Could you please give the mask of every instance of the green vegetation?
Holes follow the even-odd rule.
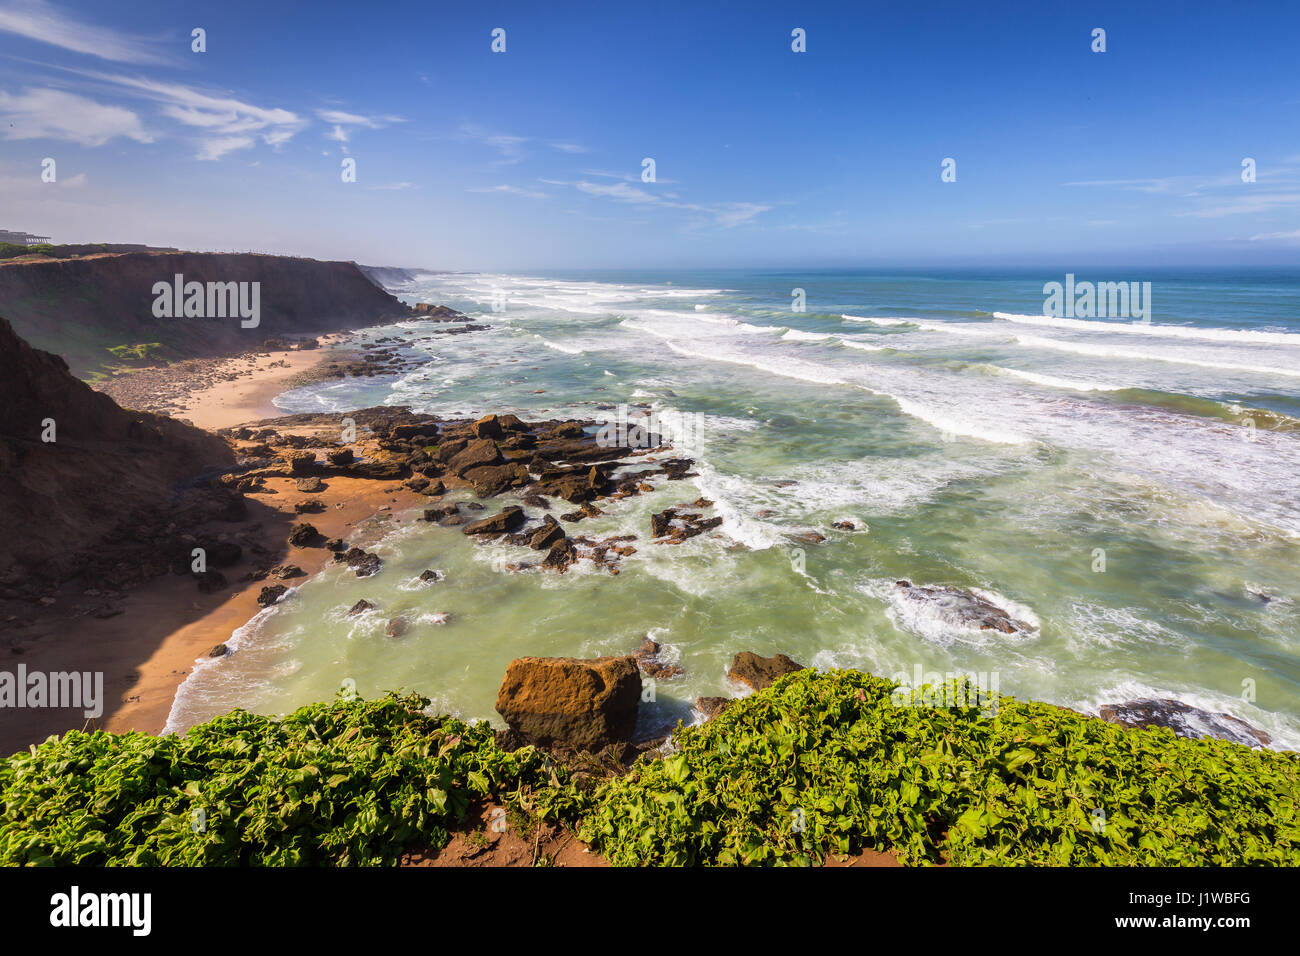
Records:
[[[996,719],[975,708],[939,709],[895,706],[889,695],[895,684],[870,675],[840,670],[820,676],[802,671],[733,706],[710,723],[678,734],[680,753],[662,761],[638,764],[629,775],[604,786],[580,834],[617,864],[810,863],[827,851],[848,853],[860,848],[892,849],[907,863],[1079,865],[1235,865],[1300,863],[1300,757],[1213,740],[1182,740],[1166,729],[1135,732],[1049,705],[998,698]]]
[[[22,257],[28,255],[40,255],[46,257],[60,259],[74,258],[87,255],[144,251],[178,251],[169,247],[151,247],[139,244],[107,243],[63,244],[43,244],[26,245],[10,243],[0,243],[0,260]]]
[[[280,720],[239,711],[191,729],[184,737],[72,732],[8,759],[0,768],[0,863],[72,865],[357,865],[394,863],[406,847],[442,847],[474,798],[492,794],[517,803],[542,780],[560,790],[561,781],[543,768],[545,758],[530,748],[513,755],[497,749],[487,723],[470,726],[451,718],[425,716],[426,699],[390,695],[374,701],[346,700],[310,705]]]
[[[112,346],[107,349],[115,358],[121,361],[132,361],[137,362],[156,361],[164,347],[161,341],[131,345]]]
[[[507,805],[512,821],[563,820],[615,864],[669,865],[808,864],[863,848],[891,849],[906,863],[1081,865],[1243,865],[1300,863],[1300,757],[1212,740],[1185,740],[1163,730],[1133,732],[1049,705],[998,698],[996,717],[975,708],[895,707],[891,682],[850,670],[790,675],[700,727],[678,730],[678,752],[663,760],[642,759],[630,772],[584,795],[531,747],[509,754],[497,749],[489,726],[424,715],[427,700],[409,695],[311,705],[279,720],[238,712],[194,728],[184,738],[71,732],[0,764],[0,864],[385,864],[407,849],[441,847],[475,798],[492,798]],[[200,810],[206,826],[191,825]]]

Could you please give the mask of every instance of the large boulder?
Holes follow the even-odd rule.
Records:
[[[484,465],[466,469],[460,476],[471,485],[477,495],[482,498],[495,497],[509,488],[525,485],[531,480],[526,466],[520,463],[509,463],[500,465]]]
[[[449,461],[449,468],[452,473],[458,476],[462,475],[471,468],[498,464],[503,461],[498,447],[491,439],[481,438],[470,442]]]
[[[805,669],[804,665],[799,664],[784,654],[777,654],[767,659],[752,652],[746,651],[735,654],[728,676],[749,686],[756,691],[764,690],[782,676]]]
[[[580,749],[595,751],[613,742],[630,739],[635,729],[642,682],[634,657],[622,656],[589,659],[528,657],[511,661],[499,690],[495,708],[513,729],[541,747],[559,743]]]

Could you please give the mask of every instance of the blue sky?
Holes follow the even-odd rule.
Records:
[[[1135,3],[556,4],[332,3],[0,0],[0,226],[52,235],[58,241],[135,241],[203,249],[245,249],[449,269],[522,270],[547,268],[900,264],[1272,264],[1300,262],[1300,3]],[[44,158],[56,160],[57,183],[40,181]],[[194,27],[206,30],[206,53],[190,51]],[[341,182],[343,159],[356,160],[357,182]],[[794,28],[806,30],[807,53],[791,51]],[[943,159],[956,160],[956,182],[941,182]],[[1256,182],[1242,183],[1242,160],[1255,159]],[[1106,30],[1106,53],[1092,52],[1094,28]],[[494,28],[505,29],[506,52],[491,52]],[[641,180],[646,157],[655,159],[656,182]]]

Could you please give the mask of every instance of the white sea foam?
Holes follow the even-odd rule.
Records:
[[[899,326],[916,324],[919,320],[910,318],[861,317],[846,314],[842,314],[841,317],[844,321],[859,323],[870,323],[882,326]]]
[[[1068,379],[1017,369],[999,366],[988,366],[1000,374],[1004,374],[1037,384],[1055,388],[1086,392],[1091,391],[1109,391],[1120,390],[1126,386],[1111,385]]]
[[[1300,334],[1239,329],[1207,328],[1115,320],[1092,320],[1047,316],[994,312],[993,316],[998,319],[1015,323],[1074,331],[1115,333],[1257,345],[1280,345],[1300,347]]]
[[[1032,347],[1049,349],[1102,358],[1121,358],[1140,362],[1157,361],[1207,368],[1256,374],[1290,377],[1300,377],[1300,366],[1292,368],[1283,368],[1271,366],[1259,366],[1195,359],[1185,355],[1157,349],[1134,349],[1061,340],[1021,334],[1015,338],[1019,344]]]

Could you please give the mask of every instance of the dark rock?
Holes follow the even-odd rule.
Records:
[[[316,493],[324,490],[325,486],[319,477],[311,476],[297,479],[295,483],[298,491],[306,493]]]
[[[1008,612],[982,597],[968,590],[945,586],[917,586],[906,580],[899,580],[894,587],[902,592],[907,600],[931,605],[940,619],[954,627],[996,631],[1007,634],[1025,633],[1033,630],[1030,624],[1013,619]]]
[[[295,524],[291,527],[287,543],[296,547],[309,547],[321,537],[315,527],[309,523],[304,522]]]
[[[522,508],[510,505],[497,514],[471,523],[462,529],[465,535],[478,535],[485,534],[498,535],[512,531],[524,523],[525,517]]]
[[[285,585],[274,585],[263,587],[257,599],[257,603],[262,607],[270,606],[278,602],[283,595],[289,590]]]
[[[219,643],[211,649],[207,656],[210,658],[216,658],[224,656],[229,653],[229,649],[225,643]]]
[[[342,448],[326,452],[326,458],[329,463],[334,466],[342,466],[350,464],[354,461],[354,451],[350,448]]]
[[[552,544],[546,556],[541,563],[542,567],[563,573],[578,557],[577,550],[571,541],[565,537]]]
[[[533,533],[528,543],[533,550],[548,550],[555,542],[565,539],[565,531],[553,517],[546,515],[542,527]]]
[[[503,462],[498,446],[489,439],[476,439],[468,444],[450,460],[448,464],[451,472],[460,477],[469,469],[487,465],[494,465]]]
[[[518,462],[499,465],[484,465],[466,469],[459,475],[471,485],[477,495],[484,498],[497,496],[511,487],[517,487],[527,484],[531,479],[526,467]]]
[[[347,612],[348,616],[353,616],[375,608],[374,604],[365,599],[360,599]]]
[[[1211,737],[1221,739],[1251,747],[1260,747],[1271,743],[1270,735],[1240,719],[1225,713],[1212,713],[1172,699],[1140,699],[1119,704],[1105,705],[1100,708],[1101,719],[1132,729],[1155,727],[1167,727],[1179,736],[1196,739]]]

